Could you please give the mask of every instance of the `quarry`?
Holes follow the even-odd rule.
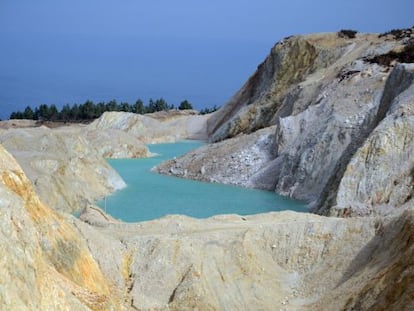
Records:
[[[173,111],[141,115],[123,112],[107,112],[90,124],[68,124],[52,128],[29,121],[10,120],[0,122],[0,304],[6,310],[414,310],[414,304],[414,67],[414,28],[400,33],[376,34],[350,34],[327,33],[288,37],[277,43],[264,61],[235,95],[213,114],[201,115],[194,111]],[[178,141],[185,139],[206,140],[205,145],[182,156],[165,162],[152,169],[157,173],[198,180],[266,190],[307,202],[310,213],[287,211],[244,216],[232,214],[199,219],[177,214],[139,223],[124,223],[107,214],[95,204],[97,200],[126,186],[124,181],[104,159],[151,157],[146,144]]]

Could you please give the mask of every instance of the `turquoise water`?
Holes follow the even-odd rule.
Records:
[[[150,171],[151,168],[163,161],[185,153],[200,146],[202,142],[186,141],[181,143],[149,145],[151,152],[159,154],[158,156],[142,159],[111,159],[107,161],[120,174],[127,184],[126,188],[113,194],[97,204],[114,217],[127,222],[134,222],[155,219],[170,214],[182,214],[198,218],[205,218],[219,214],[234,214],[245,215],[284,210],[307,211],[304,203],[279,196],[271,192],[241,188],[233,186],[195,181],[157,174]]]

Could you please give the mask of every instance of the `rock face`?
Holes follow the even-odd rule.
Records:
[[[171,111],[156,113],[144,116],[128,113],[117,112],[105,113],[101,118],[86,126],[64,126],[51,129],[43,126],[37,127],[33,122],[25,121],[8,121],[0,124],[4,129],[0,131],[0,142],[18,161],[33,184],[42,200],[57,210],[73,212],[81,209],[108,194],[125,187],[125,183],[117,173],[106,163],[105,158],[128,158],[147,157],[151,155],[144,143],[167,142],[190,138],[196,138],[201,139],[206,137],[206,121],[209,116],[201,116],[192,111]]]
[[[152,114],[140,115],[131,113],[117,112],[107,112],[103,114],[101,118],[89,125],[89,128],[98,130],[107,129],[116,129],[121,130],[137,138],[141,141],[145,143],[173,142],[184,139],[206,139],[206,122],[209,116],[207,115],[198,115],[193,111],[177,111],[173,112],[160,112]]]
[[[412,283],[414,279],[412,271],[413,262],[412,257],[414,249],[412,242],[414,225],[414,215],[413,210],[409,209],[402,214],[385,225],[377,222],[377,235],[364,246],[357,256],[353,258],[341,279],[331,291],[325,292],[320,300],[314,304],[314,309],[323,308],[327,305],[336,310],[339,305],[342,310],[410,310],[414,308],[413,291]]]
[[[90,125],[50,130],[44,127],[17,129],[9,121],[0,131],[0,141],[20,163],[25,173],[0,144],[0,309],[13,310],[363,310],[414,310],[414,206],[413,195],[414,65],[397,63],[402,59],[410,60],[409,48],[414,35],[410,28],[397,36],[358,35],[355,39],[339,38],[335,33],[288,38],[274,47],[269,57],[230,102],[212,116],[198,116],[190,112],[160,113],[148,116],[119,113],[107,113]],[[178,215],[141,223],[128,224],[117,221],[89,203],[100,196],[123,186],[122,180],[106,163],[103,157],[136,157],[150,155],[142,143],[168,141],[186,138],[205,138],[208,132],[213,143],[159,166],[158,171],[190,178],[262,188],[310,201],[315,212],[332,217],[304,213],[284,212],[250,216],[226,215],[200,220]],[[56,211],[73,210],[85,206],[80,219]],[[405,57],[395,57],[402,48]],[[49,203],[55,210],[48,208],[42,201]],[[29,121],[21,126],[34,126]]]
[[[248,133],[267,126],[276,124],[278,118],[297,114],[318,101],[323,94],[321,87],[331,82],[342,68],[346,64],[375,52],[376,48],[381,50],[387,47],[382,40],[375,39],[375,35],[367,35],[354,40],[341,39],[335,34],[323,34],[319,35],[298,36],[287,38],[275,45],[270,54],[248,81],[225,106],[208,121],[208,129],[212,142],[235,136],[240,133]]]
[[[3,310],[103,310],[121,307],[119,296],[111,290],[112,284],[105,279],[99,267],[92,257],[83,239],[71,224],[42,203],[33,190],[29,181],[13,158],[0,145],[0,247],[1,259],[0,272],[2,276],[0,282],[0,305]]]
[[[344,310],[357,309],[361,310],[392,309],[409,310],[413,305],[414,288],[410,285],[414,278],[412,269],[414,246],[409,242],[414,236],[414,213],[411,209],[398,217],[390,218],[330,218],[304,213],[284,212],[242,217],[234,215],[220,216],[204,220],[198,220],[180,216],[170,216],[157,220],[136,224],[128,224],[109,221],[94,228],[82,223],[77,224],[80,231],[86,236],[93,254],[98,258],[105,274],[123,282],[122,262],[127,264],[129,303],[138,310],[276,310]]]
[[[277,44],[272,50],[269,56],[231,101],[211,117],[207,123],[211,141],[225,140],[221,143],[212,144],[159,167],[157,171],[183,177],[237,184],[249,187],[269,189],[284,195],[309,202],[315,212],[328,215],[332,206],[336,206],[336,214],[341,213],[350,214],[387,213],[411,200],[411,162],[405,161],[412,148],[410,120],[413,92],[412,66],[377,63],[374,59],[382,59],[382,55],[397,55],[397,51],[410,44],[406,38],[398,40],[380,38],[376,35],[361,34],[354,39],[341,38],[334,34],[323,34],[289,38]],[[267,136],[267,144],[262,144],[263,138],[256,130],[274,125],[274,134]],[[369,154],[371,158],[368,163],[365,158]],[[258,161],[242,161],[250,158]],[[378,162],[383,163],[378,170]]]
[[[148,149],[144,144],[144,143],[135,137],[121,130],[112,129],[102,130],[91,130],[87,129],[83,134],[88,144],[96,150],[98,155],[104,158],[142,158],[152,156]]]
[[[188,153],[184,158],[169,160],[154,168],[154,171],[165,174],[169,174],[184,178],[188,178],[210,182],[216,182],[244,186],[252,186],[257,188],[258,184],[254,180],[256,174],[263,166],[267,164],[272,157],[272,149],[273,145],[272,140],[274,133],[274,128],[270,127],[256,132],[249,135],[242,135],[236,138],[227,140],[213,145],[206,145],[194,151]],[[263,183],[259,188],[266,189],[271,189],[271,186]]]
[[[255,309],[268,310],[280,309],[293,310],[336,309],[411,309],[414,275],[412,271],[414,248],[410,242],[414,237],[414,211],[410,209],[398,217],[388,218],[330,218],[309,214],[288,212],[242,217],[234,215],[220,216],[205,220],[197,220],[181,216],[171,216],[158,220],[135,224],[120,223],[96,210],[83,217],[84,221],[99,224],[94,227],[67,216],[61,216],[41,203],[24,174],[10,155],[0,145],[0,245],[2,254],[0,304],[3,309],[31,310],[35,309],[120,310],[128,308],[146,310],[232,309],[247,310]],[[90,222],[88,217],[100,220]]]
[[[413,183],[414,160],[412,156],[414,149],[414,65],[399,65],[393,71],[388,81],[383,97],[392,92],[387,98],[394,99],[387,103],[381,103],[389,107],[385,110],[386,116],[378,126],[370,135],[363,145],[355,154],[348,165],[339,186],[335,208],[333,214],[342,213],[346,210],[361,214],[369,214],[390,206],[397,208],[405,204],[411,200],[414,192]]]
[[[92,133],[85,135],[80,133],[80,129],[51,129],[44,127],[25,129],[13,129],[0,133],[0,143],[16,158],[35,187],[37,192],[44,202],[58,210],[65,211],[74,211],[79,209],[110,192],[123,188],[125,184],[118,174],[108,165],[102,156],[106,153],[100,148],[94,148],[91,137]],[[100,136],[97,142],[101,139],[105,136]],[[142,146],[144,154],[146,149]]]

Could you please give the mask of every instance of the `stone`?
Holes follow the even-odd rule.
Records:
[[[217,141],[236,136],[239,132],[246,134],[261,128],[275,125],[279,117],[283,117],[295,114],[302,111],[315,102],[316,97],[320,94],[324,97],[330,94],[320,88],[330,82],[343,72],[369,70],[362,67],[358,61],[365,56],[383,52],[392,48],[397,43],[387,43],[371,34],[361,36],[351,42],[338,37],[334,33],[301,36],[294,36],[281,41],[274,46],[265,60],[232,99],[208,120],[208,132],[211,141]],[[345,65],[352,65],[352,70],[344,69]]]
[[[185,111],[157,112],[159,113],[140,115],[132,113],[116,112],[106,112],[98,119],[88,126],[91,129],[101,130],[104,129],[116,129],[121,130],[135,137],[145,143],[173,142],[185,139],[206,139],[206,122],[210,115],[199,115],[192,111]]]
[[[104,152],[99,147],[95,148],[91,135],[82,133],[83,129],[73,128],[50,129],[45,127],[13,129],[0,133],[0,142],[18,161],[31,181],[42,200],[57,210],[73,212],[82,208],[109,193],[125,187],[125,183],[115,170],[111,168],[102,156]],[[145,148],[141,145],[142,154],[147,154]]]
[[[413,160],[414,69],[412,65],[394,63],[388,67],[369,61],[371,57],[401,48],[406,42],[397,38],[380,38],[374,34],[360,34],[354,39],[338,38],[337,34],[317,34],[287,38],[275,46],[264,63],[227,105],[210,116],[199,116],[194,112],[164,112],[143,116],[126,113],[108,113],[89,125],[73,125],[51,129],[25,121],[0,124],[0,140],[10,153],[0,146],[0,308],[8,310],[198,310],[378,310],[413,310],[414,250]],[[248,216],[220,215],[206,219],[195,219],[178,214],[139,223],[125,223],[115,220],[93,204],[94,200],[124,186],[123,181],[107,164],[103,157],[132,157],[151,156],[143,143],[173,141],[185,138],[208,138],[212,142],[184,156],[162,164],[154,170],[173,173],[177,176],[265,189],[307,200],[320,215],[285,211]],[[79,220],[67,213],[85,206]]]
[[[351,306],[365,310],[379,305],[379,300],[388,309],[408,307],[412,302],[410,298],[414,290],[409,284],[413,280],[412,261],[414,248],[407,242],[414,237],[414,210],[411,208],[402,214],[386,218],[363,217],[346,219],[291,212],[268,213],[251,216],[224,215],[201,220],[180,216],[170,216],[155,220],[135,224],[115,223],[88,229],[97,231],[93,234],[83,231],[92,251],[104,266],[109,267],[114,271],[126,263],[129,277],[129,295],[132,306],[137,309],[175,310],[202,309],[274,310],[274,305],[284,305],[290,310],[345,309]],[[124,247],[114,247],[116,240],[122,241]],[[101,251],[93,251],[98,244]]]
[[[250,182],[254,177],[255,173],[261,169],[271,158],[271,146],[269,143],[273,134],[274,128],[269,128],[261,130],[249,135],[243,135],[215,144],[208,144],[179,158],[165,162],[153,169],[155,172],[166,174],[209,182],[217,182],[250,187]],[[260,188],[265,189],[272,187],[264,183]],[[216,161],[217,157],[221,161]],[[254,185],[257,189],[257,184]]]
[[[322,214],[329,214],[332,206],[347,208],[347,203],[354,201],[355,191],[344,188],[347,198],[337,202],[337,193],[348,164],[378,125],[382,134],[388,125],[380,123],[399,101],[402,111],[407,110],[406,115],[411,114],[410,102],[413,91],[410,65],[397,65],[388,69],[376,63],[366,61],[367,56],[386,52],[392,49],[398,49],[401,43],[397,41],[389,42],[371,35],[362,35],[351,42],[328,35],[309,35],[289,39],[277,44],[255,74],[225,106],[210,117],[208,127],[211,141],[224,141],[209,144],[178,159],[173,163],[167,161],[154,170],[183,177],[182,171],[187,170],[186,177],[200,180],[236,184],[240,186],[271,190],[283,195],[308,202],[313,211]],[[399,195],[395,191],[391,201],[374,199],[376,207],[386,213],[403,204],[410,195],[410,181],[408,177],[403,181],[395,181],[400,186],[388,185],[389,189],[402,191]],[[378,196],[384,184],[374,184],[381,174],[387,179],[394,167],[382,165],[378,175],[360,189],[376,188]],[[405,160],[394,156],[395,163],[409,177],[410,170]],[[297,68],[303,68],[301,77],[294,78],[294,73],[285,68],[290,62],[294,68],[295,61],[299,63]],[[359,202],[359,213],[367,213],[361,210],[371,204],[368,198]],[[275,134],[267,134],[266,144],[261,144],[261,131],[271,131]],[[403,144],[405,132],[410,132],[408,124],[397,139]],[[271,111],[266,110],[265,98],[273,103]],[[302,59],[288,59],[298,54],[298,49],[303,52]],[[346,184],[359,185],[352,177]],[[401,96],[405,96],[405,103],[401,103]],[[220,164],[215,163],[216,158],[220,158]],[[364,154],[354,161],[361,161]],[[202,166],[206,172],[201,174]],[[385,164],[391,161],[383,159]],[[355,170],[349,170],[351,176]],[[168,167],[175,167],[171,172]],[[260,132],[257,128],[264,127]]]
[[[121,295],[110,290],[112,285],[103,275],[98,265],[92,257],[84,240],[72,224],[41,202],[35,193],[29,181],[17,163],[4,148],[0,145],[0,248],[1,258],[0,272],[2,276],[0,282],[0,307],[5,310],[44,310],[48,309],[59,310],[75,309],[80,310],[107,310],[121,307]]]
[[[413,177],[414,163],[412,157],[414,149],[414,65],[399,65],[394,70],[390,79],[389,90],[396,94],[389,96],[390,100],[385,118],[381,121],[362,146],[355,154],[348,165],[339,186],[336,202],[338,203],[330,213],[340,215],[345,207],[353,214],[368,214],[389,213],[400,207],[405,205],[411,200],[414,193],[413,184]],[[402,80],[392,78],[396,76],[406,76]],[[405,90],[402,81],[409,85]],[[397,89],[401,87],[399,94]],[[394,207],[390,210],[389,206]]]
[[[136,158],[153,156],[144,143],[169,142],[185,139],[205,139],[207,114],[202,116],[192,111],[183,111],[160,112],[143,116],[131,113],[114,112],[106,113],[100,118],[88,125],[68,125],[51,128],[44,126],[38,126],[33,122],[17,120],[12,127],[9,121],[0,122],[0,126],[7,130],[0,130],[0,143],[16,158],[35,187],[42,200],[57,210],[74,212],[78,211],[102,198],[106,195],[125,187],[125,183],[117,173],[110,167],[104,158]]]

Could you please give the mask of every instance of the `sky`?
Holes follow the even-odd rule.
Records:
[[[383,32],[396,28],[406,28],[414,25],[414,0],[349,0],[345,1],[319,0],[308,1],[234,0],[178,0],[172,1],[158,0],[0,0],[0,119],[7,119],[12,111],[22,110],[27,106],[35,107],[41,104],[55,104],[59,107],[66,103],[82,103],[89,99],[97,102],[115,99],[132,103],[140,97],[146,104],[149,99],[164,98],[168,103],[177,105],[186,98],[198,109],[224,105],[244,83],[266,57],[274,44],[286,36],[319,32],[335,32],[341,29],[353,29],[363,32]]]

